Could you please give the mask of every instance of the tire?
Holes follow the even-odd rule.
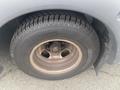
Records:
[[[17,30],[14,35],[11,42],[10,51],[11,56],[16,64],[21,70],[30,75],[38,78],[50,80],[57,80],[62,79],[69,78],[82,72],[92,65],[97,59],[100,50],[99,41],[98,37],[95,31],[92,27],[86,20],[83,15],[79,15],[75,13],[58,11],[46,11],[44,12],[35,14],[30,16],[23,22],[22,23]],[[31,65],[30,59],[30,55],[33,48],[40,43],[50,39],[57,39],[68,40],[72,42],[77,45],[81,49],[82,53],[82,58],[80,63],[72,70],[65,73],[55,74],[47,74],[37,70]]]

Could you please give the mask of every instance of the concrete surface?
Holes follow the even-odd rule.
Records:
[[[21,71],[14,65],[10,62],[10,60],[9,55],[5,54],[0,54],[0,67],[1,65],[4,67],[0,69],[3,70],[0,76],[0,90],[120,90],[120,65],[104,65],[100,72],[98,76],[96,76],[94,70],[91,68],[81,74],[76,76],[69,79],[57,81],[53,81],[41,80],[34,78],[25,74]]]

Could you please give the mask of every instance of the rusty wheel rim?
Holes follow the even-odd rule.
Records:
[[[82,57],[82,52],[80,47],[76,44],[71,41],[62,39],[54,39],[50,40],[47,40],[43,42],[40,43],[33,48],[30,54],[30,62],[31,64],[34,68],[35,69],[40,72],[47,74],[63,74],[69,72],[73,70],[81,63]]]

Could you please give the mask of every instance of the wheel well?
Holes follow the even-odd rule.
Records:
[[[89,15],[82,13],[74,11],[66,10],[60,10],[63,12],[68,12],[66,11],[77,13],[78,15],[82,15],[81,14],[85,17],[86,17],[86,19],[93,27],[97,33],[99,37],[101,46],[101,51],[97,61],[95,62],[95,66],[97,66],[99,62],[100,62],[102,57],[104,56],[106,49],[107,48],[109,47],[109,44],[112,39],[113,38],[115,37],[111,34],[110,33],[108,29],[107,28],[104,23],[103,23],[99,20]],[[43,11],[34,12],[26,14],[25,14],[14,19],[10,21],[3,26],[1,27],[0,34],[0,38],[1,36],[0,41],[1,43],[0,48],[5,48],[7,52],[8,51],[9,51],[10,42],[13,35],[16,30],[16,29],[23,20],[27,17],[33,14],[39,14],[40,12],[44,12],[48,10],[41,10]],[[108,45],[107,47],[105,46]],[[105,61],[108,62],[110,61]],[[113,58],[113,55],[112,56]]]

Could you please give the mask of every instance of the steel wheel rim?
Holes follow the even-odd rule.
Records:
[[[52,74],[56,75],[59,74],[63,74],[69,72],[73,70],[77,67],[78,67],[81,62],[82,58],[82,51],[80,47],[76,44],[71,41],[62,39],[54,39],[50,40],[47,40],[36,45],[32,50],[30,54],[30,62],[31,64],[34,68],[35,69],[40,72],[47,74]],[[51,55],[51,51],[50,49],[50,51],[46,51],[47,53],[45,54],[46,56],[45,58],[44,54],[42,56],[42,54],[45,49],[44,49],[45,47],[44,46],[49,43],[55,43],[53,42],[64,43],[66,45],[68,45],[63,49],[62,50],[63,45],[61,45],[60,51],[59,51],[59,47],[56,50],[55,47],[52,47],[52,50],[55,51],[53,55],[53,51]],[[58,52],[60,53],[58,55]],[[65,52],[63,51],[66,50]],[[56,45],[58,46],[60,45]],[[55,54],[56,52],[57,54]],[[51,46],[50,48],[51,49]]]

